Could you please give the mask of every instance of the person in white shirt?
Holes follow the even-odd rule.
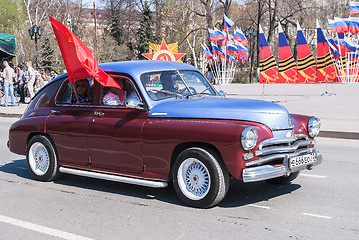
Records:
[[[32,63],[33,62],[29,61],[27,63],[26,61],[27,71],[26,76],[27,82],[27,86],[30,96],[31,100],[35,94],[34,91],[35,76],[35,72],[33,68],[32,67]]]
[[[4,106],[7,107],[8,105],[8,100],[9,94],[10,92],[11,101],[11,105],[14,106],[15,106],[14,92],[13,85],[13,80],[15,77],[15,73],[14,69],[10,67],[8,62],[6,61],[3,62],[4,67],[5,67],[3,71],[2,76],[4,79],[4,98],[5,96],[4,102]]]
[[[121,92],[122,90],[118,88],[114,87],[110,87],[108,92],[103,96],[103,104],[106,105],[123,105],[123,97],[122,98],[121,100]],[[123,93],[122,95],[123,96]]]

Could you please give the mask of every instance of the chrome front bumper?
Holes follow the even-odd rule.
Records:
[[[288,161],[290,156],[288,153],[285,157],[282,166],[262,165],[263,166],[245,168],[243,171],[242,175],[243,179],[243,182],[254,182],[263,180],[270,179],[283,176],[288,175],[291,173],[296,172],[307,169],[311,169],[314,166],[318,165],[322,163],[322,154],[317,150],[315,150],[316,154],[317,154],[317,158],[316,162],[289,169],[289,165]]]

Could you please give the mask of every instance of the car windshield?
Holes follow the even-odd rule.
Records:
[[[141,75],[141,81],[145,88],[149,97],[153,100],[160,100],[168,98],[199,96],[204,95],[215,95],[215,92],[207,81],[199,72],[191,71],[167,71],[165,72],[156,72],[146,73]]]

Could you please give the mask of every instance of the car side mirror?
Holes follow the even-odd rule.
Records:
[[[227,94],[222,90],[221,90],[218,92],[220,96],[225,96]]]
[[[145,105],[140,101],[138,99],[132,98],[130,98],[126,100],[125,103],[126,107],[130,108],[134,108],[138,109],[143,110],[145,109]]]

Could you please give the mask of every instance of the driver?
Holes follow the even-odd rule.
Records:
[[[172,74],[168,72],[163,72],[160,77],[160,81],[163,87],[162,90],[173,92],[176,92],[175,83],[175,82],[172,77]]]
[[[175,81],[173,78],[173,74],[169,72],[163,72],[160,77],[160,81],[162,85],[162,89],[155,92],[149,91],[148,92],[149,96],[154,100],[157,100],[166,98],[171,95],[176,94],[177,89],[175,86]]]

